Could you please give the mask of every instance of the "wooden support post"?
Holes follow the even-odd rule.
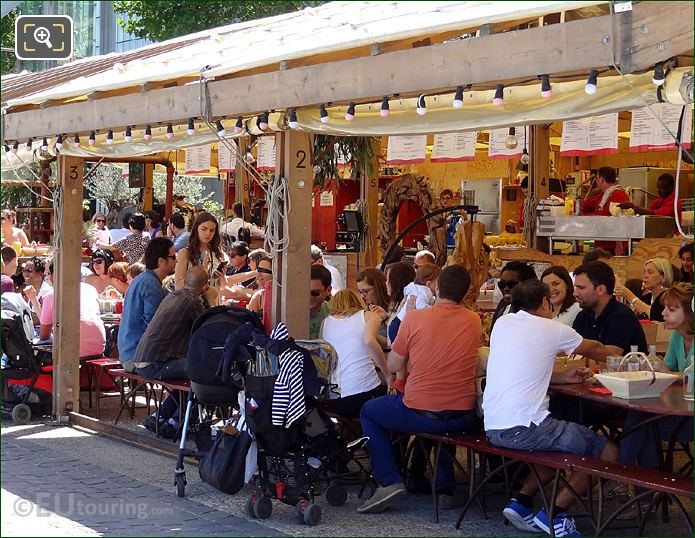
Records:
[[[537,201],[549,197],[550,155],[549,129],[542,125],[533,125],[530,130],[530,145],[529,152],[531,160],[529,166],[530,175],[529,180],[533,185],[533,192]],[[538,244],[539,239],[534,231],[532,238],[527,238],[527,244],[532,244],[534,248],[538,249],[547,250],[546,246]],[[535,226],[531,228],[535,230]]]
[[[287,181],[287,190],[291,203],[291,210],[287,217],[287,229],[283,232],[289,236],[288,248],[279,254],[274,262],[274,273],[272,319],[274,325],[279,321],[283,321],[294,338],[307,338],[309,325],[310,256],[311,234],[312,166],[312,154],[313,140],[311,134],[291,131],[276,134],[276,153],[278,157],[276,165],[276,179],[281,174]]]
[[[74,411],[79,411],[79,402],[80,386],[79,380],[80,318],[80,275],[83,183],[84,162],[82,158],[59,155],[58,160],[58,179],[62,192],[62,222],[56,225],[56,230],[61,236],[54,267],[54,324],[53,329],[54,337],[53,352],[54,356],[53,389],[53,412],[59,420]]]
[[[363,238],[362,250],[363,268],[370,267],[375,267],[380,261],[380,252],[378,246],[377,234],[379,210],[378,204],[379,192],[379,160],[380,144],[379,139],[373,139],[373,146],[374,156],[371,165],[372,174],[367,174],[366,170],[368,166],[363,166],[361,171],[362,177],[360,188],[360,198],[366,201],[367,209],[367,221],[368,231]]]
[[[143,211],[149,211],[153,209],[153,179],[154,165],[147,163],[144,166],[144,171],[145,177],[144,177],[143,200]]]
[[[174,166],[169,163],[166,168],[166,185],[165,212],[167,218],[172,215],[173,209],[173,198],[174,194],[173,189],[173,180],[175,172]]]
[[[251,138],[245,137],[238,139],[240,155],[237,159],[234,177],[235,185],[235,203],[242,203],[245,210],[245,212],[250,211],[250,183],[252,179],[249,176],[248,170],[242,164],[243,158]],[[248,219],[248,214],[244,216]]]

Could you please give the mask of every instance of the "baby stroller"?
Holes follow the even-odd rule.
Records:
[[[366,444],[367,438],[359,439],[349,445],[339,435],[335,426],[319,406],[317,400],[323,389],[310,353],[291,339],[284,324],[280,323],[268,338],[254,337],[254,344],[266,353],[258,352],[254,363],[248,365],[244,377],[246,396],[246,419],[258,443],[258,477],[255,488],[246,503],[246,512],[250,517],[264,519],[271,516],[273,498],[295,507],[295,512],[300,524],[317,525],[321,519],[321,508],[315,501],[315,485],[323,481],[327,486],[324,493],[330,505],[341,506],[347,501],[347,491],[340,481],[341,476],[340,467],[354,458],[354,452]],[[361,470],[369,477],[368,473],[358,461]],[[277,356],[277,367],[271,358]]]
[[[2,351],[7,358],[3,360],[2,371],[2,409],[4,413],[10,413],[14,423],[25,424],[31,420],[32,414],[41,415],[47,411],[46,407],[50,408],[50,404],[44,401],[35,386],[39,376],[42,372],[42,352],[35,350],[26,335],[20,315],[6,310],[2,310],[2,322],[1,343]],[[9,385],[10,380],[29,380],[28,385]]]
[[[186,364],[186,374],[191,383],[183,421],[182,430],[174,476],[174,481],[179,498],[185,495],[186,478],[183,462],[184,457],[189,456],[199,459],[206,453],[202,450],[211,446],[210,427],[216,412],[218,418],[225,418],[230,408],[238,405],[238,394],[243,385],[242,374],[234,367],[227,378],[222,379],[215,375],[223,362],[225,348],[237,333],[238,329],[243,326],[254,330],[263,331],[262,323],[255,314],[243,308],[219,306],[210,309],[199,316],[193,324]],[[192,433],[197,435],[200,442],[196,443],[201,450],[192,451],[185,448],[187,437]],[[251,357],[252,349],[243,346],[237,349],[241,355],[238,363],[246,363]],[[198,405],[198,422],[193,426],[191,422],[194,405]],[[213,409],[213,413],[207,413],[205,409]]]

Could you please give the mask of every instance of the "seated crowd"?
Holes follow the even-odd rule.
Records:
[[[361,513],[384,512],[408,491],[391,432],[440,434],[483,431],[491,444],[509,449],[569,452],[613,462],[655,467],[657,455],[641,447],[658,445],[653,430],[638,428],[618,445],[588,427],[605,416],[603,408],[587,409],[583,417],[571,416],[567,402],[547,397],[550,384],[582,383],[592,372],[575,368],[553,374],[557,354],[577,354],[602,364],[608,355],[624,355],[634,346],[646,353],[648,344],[639,318],[661,321],[673,331],[662,369],[681,373],[693,358],[693,244],[680,250],[681,269],[661,257],[645,261],[639,289],[617,280],[599,248],[571,272],[560,266],[547,267],[539,277],[531,264],[510,261],[503,267],[497,284],[502,296],[492,318],[485,388],[481,397],[475,389],[483,327],[480,314],[463,304],[472,279],[463,265],[436,266],[434,254],[421,250],[410,264],[403,260],[358,272],[355,286],[347,286],[340,272],[329,264],[318,247],[312,247],[310,263],[309,338],[326,340],[337,351],[338,363],[332,379],[340,396],[326,403],[332,412],[347,419],[359,419],[367,443],[373,474],[380,487],[357,510]],[[184,379],[185,361],[193,321],[207,308],[229,301],[259,314],[268,313],[272,291],[273,262],[268,253],[234,237],[225,250],[217,218],[203,211],[195,218],[189,235],[175,214],[166,226],[157,215],[132,214],[128,221],[130,234],[112,244],[97,238],[89,273],[80,286],[81,357],[102,354],[105,340],[104,326],[99,316],[98,296],[111,290],[124,299],[118,335],[119,358],[124,368],[149,380]],[[579,536],[569,512],[573,500],[591,487],[587,476],[575,473],[568,481],[572,488],[557,492],[552,522],[544,510],[533,511],[533,499],[539,488],[535,479],[529,476],[504,509],[504,517],[520,530],[562,536]],[[56,268],[38,257],[24,263],[22,283],[16,280],[16,255],[11,247],[2,248],[3,309],[6,291],[21,293],[38,326],[40,339],[50,339],[53,322],[53,293],[49,284]],[[158,426],[153,415],[144,422],[147,428],[173,437],[178,426],[177,402],[171,397],[161,407]],[[456,489],[452,459],[442,456],[433,490],[452,502]],[[240,232],[246,223],[238,214],[224,230]],[[622,413],[626,426],[644,419],[637,413]],[[665,419],[661,420],[661,436],[677,427]],[[412,464],[411,473],[423,473],[423,466]],[[550,470],[540,479],[551,480]]]

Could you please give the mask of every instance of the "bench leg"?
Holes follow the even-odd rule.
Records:
[[[597,527],[596,534],[597,536],[601,535],[606,528],[621,514],[632,505],[648,495],[655,493],[651,490],[647,490],[629,499],[624,503],[608,517]],[[641,525],[641,531],[646,523],[644,520]],[[601,503],[602,496],[599,502]],[[645,520],[647,515],[645,514]]]
[[[511,464],[515,460],[503,461],[502,465],[498,467],[484,477],[478,485],[473,489],[468,498],[455,525],[455,529],[459,529],[465,515],[470,505],[480,492],[487,484],[490,479],[499,473],[507,466]]]

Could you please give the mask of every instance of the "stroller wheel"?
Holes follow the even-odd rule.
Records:
[[[11,416],[13,421],[18,424],[26,424],[30,421],[32,414],[30,407],[26,404],[20,403],[13,408],[11,412]]]
[[[340,506],[344,505],[347,499],[347,491],[345,487],[339,484],[334,483],[327,488],[325,492],[325,496],[328,503],[333,506]]]
[[[295,505],[294,510],[298,523],[303,524],[304,520],[302,502],[301,501]]]
[[[315,526],[319,524],[321,519],[321,506],[314,504],[309,504],[303,511],[303,515],[304,523],[311,526]]]
[[[178,497],[185,497],[185,488],[187,483],[186,478],[185,472],[181,473],[175,473],[175,484]]]
[[[271,499],[267,496],[263,495],[256,500],[253,504],[253,508],[257,518],[261,519],[265,519],[269,518],[272,513],[272,508],[273,508]]]
[[[246,502],[245,505],[245,511],[248,516],[253,519],[255,519],[258,517],[255,511],[254,504],[255,504],[253,498],[249,497]]]

